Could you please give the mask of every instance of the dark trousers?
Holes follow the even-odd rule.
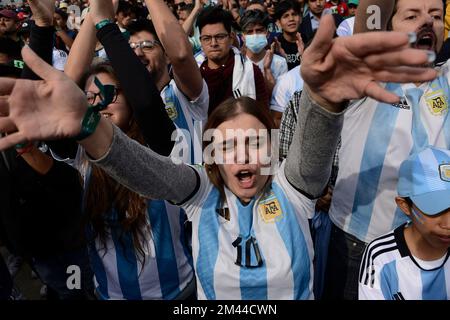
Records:
[[[74,251],[46,258],[32,258],[30,265],[37,274],[43,283],[47,285],[49,290],[48,299],[53,300],[87,300],[94,299],[94,294],[93,273],[90,265],[87,247]],[[71,275],[69,267],[71,266],[77,266],[80,271],[81,289],[69,288],[67,283]]]
[[[13,285],[13,281],[12,280],[8,269],[5,263],[1,254],[0,255],[0,300],[7,300],[10,298]]]
[[[333,224],[330,239],[325,280],[324,299],[329,300],[358,300],[358,278],[360,265],[366,244],[353,236],[341,230]]]

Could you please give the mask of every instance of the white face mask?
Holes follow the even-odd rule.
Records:
[[[267,38],[265,34],[255,34],[251,35],[246,35],[245,38],[245,43],[247,48],[251,51],[256,54],[260,53],[267,45],[268,43]]]

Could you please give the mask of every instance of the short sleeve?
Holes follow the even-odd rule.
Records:
[[[209,101],[209,96],[208,87],[204,79],[203,84],[202,90],[199,96],[195,99],[191,101],[179,90],[174,81],[173,83],[174,91],[175,95],[179,98],[180,102],[183,101],[183,103],[187,108],[193,119],[198,121],[202,121],[206,119],[208,115]]]
[[[285,165],[286,161],[284,160],[278,169],[276,173],[274,178],[274,182],[278,184],[283,190],[291,203],[297,208],[296,212],[303,218],[312,219],[315,213],[315,208],[316,200],[312,200],[308,198],[293,187],[288,181],[285,175]]]

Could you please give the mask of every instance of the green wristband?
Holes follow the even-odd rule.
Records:
[[[113,24],[115,22],[110,19],[105,19],[101,21],[95,25],[96,30],[100,30],[101,29],[105,26],[109,24]]]
[[[85,114],[81,123],[81,131],[74,139],[78,141],[82,140],[90,136],[95,130],[100,120],[101,116],[97,108],[93,106],[89,106]]]

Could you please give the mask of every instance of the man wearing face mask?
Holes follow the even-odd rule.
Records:
[[[246,59],[249,60],[258,66],[264,76],[268,94],[269,93],[270,96],[277,80],[280,76],[288,71],[287,61],[282,57],[274,53],[274,49],[275,43],[273,43],[270,49],[267,49],[268,43],[267,34],[268,36],[268,31],[269,15],[258,10],[250,10],[245,12],[240,21],[240,25],[244,36],[246,51]]]

